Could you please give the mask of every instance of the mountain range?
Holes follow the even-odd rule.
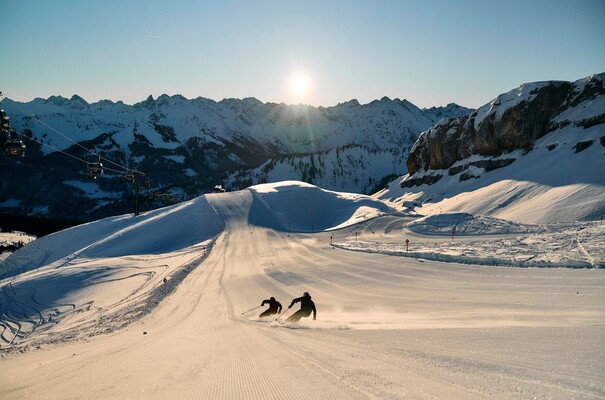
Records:
[[[203,98],[187,99],[180,95],[152,97],[133,105],[105,100],[90,104],[75,94],[70,100],[58,95],[25,103],[4,99],[2,106],[10,117],[10,123],[27,146],[27,156],[23,158],[0,158],[0,212],[85,221],[134,211],[134,185],[120,181],[127,169],[137,169],[146,175],[138,180],[149,184],[140,188],[139,206],[145,210],[188,199],[210,191],[217,183],[233,190],[276,179],[294,179],[316,184],[330,189],[369,194],[404,172],[408,151],[421,133],[443,118],[464,115],[474,111],[454,104],[422,110],[406,100],[383,98],[363,105],[353,100],[330,107],[265,103],[253,98],[223,100],[218,102]],[[96,155],[100,155],[106,171],[95,180],[85,179],[86,164],[100,161]]]

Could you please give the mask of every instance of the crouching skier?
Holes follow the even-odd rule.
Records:
[[[293,299],[291,303],[288,308],[291,308],[295,303],[300,302],[301,304],[301,309],[296,312],[287,319],[286,322],[297,322],[303,317],[308,317],[312,311],[313,315],[313,320],[316,320],[316,308],[314,303],[311,298],[310,294],[308,292],[304,292],[303,296],[298,298]]]
[[[269,304],[269,308],[259,315],[259,318],[263,318],[281,312],[282,308],[282,305],[273,297],[269,298],[271,299],[264,300],[261,304],[261,306],[264,306],[265,304]]]

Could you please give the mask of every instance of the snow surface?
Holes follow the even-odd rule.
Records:
[[[456,214],[443,214],[418,219],[406,225],[396,236],[397,242],[387,241],[383,238],[379,241],[351,241],[333,244],[338,248],[350,250],[464,264],[524,267],[605,268],[605,226],[598,222],[555,224],[543,226],[534,226],[519,224],[487,217],[473,216],[469,214],[460,213]],[[446,236],[447,239],[437,240],[422,235]],[[401,237],[411,241],[406,246]]]
[[[93,182],[69,181],[63,181],[64,184],[68,186],[74,187],[82,191],[83,195],[90,198],[102,199],[110,197],[117,197],[122,194],[118,193],[107,192],[100,189],[98,184]]]
[[[604,226],[597,223],[550,224],[534,227],[463,214],[428,217],[414,223],[414,217],[395,213],[378,200],[365,196],[331,192],[293,181],[252,187],[238,192],[210,194],[182,204],[139,215],[108,218],[43,237],[16,252],[0,266],[5,277],[1,282],[0,398],[140,398],[269,399],[462,398],[604,398],[605,271],[602,267]],[[283,319],[292,313],[286,306],[304,291],[310,291],[317,306],[317,320],[304,319],[292,326],[258,318],[260,301],[274,295],[285,307]],[[573,263],[594,260],[583,268],[510,268],[509,256],[526,257],[526,246],[542,254],[553,252],[567,240],[575,249],[557,250]],[[494,265],[461,264],[465,255],[441,263],[430,257],[455,248],[477,254],[489,253]],[[408,237],[414,252],[426,248],[413,258],[339,249],[367,244],[398,250]],[[465,235],[451,239],[447,224],[467,225]]]
[[[35,240],[37,237],[21,232],[4,232],[0,231],[0,246],[9,246],[14,245],[20,243],[26,244]],[[0,253],[0,262],[6,259],[11,253],[10,251],[5,251]]]
[[[407,226],[411,231],[424,234],[451,235],[482,235],[505,234],[524,233],[542,231],[543,229],[539,227],[514,223],[513,222],[484,216],[476,216],[464,213],[454,213],[452,214],[441,214],[424,217],[413,221]]]
[[[551,132],[536,141],[532,150],[526,153],[519,151],[501,155],[492,159],[514,159],[513,164],[487,172],[478,168],[467,170],[477,177],[460,182],[460,174],[450,175],[448,170],[436,170],[423,171],[413,176],[439,174],[444,177],[434,184],[403,188],[399,184],[402,178],[391,183],[388,188],[375,194],[375,198],[383,200],[393,207],[401,210],[414,211],[422,215],[433,215],[441,213],[464,213],[487,216],[523,223],[538,224],[543,223],[572,222],[582,220],[596,220],[605,215],[605,148],[600,142],[603,135],[602,125],[596,125],[585,129],[569,125]],[[459,161],[454,166],[467,164],[488,157],[473,155],[467,159]],[[592,142],[591,146],[580,152],[576,152],[576,145],[580,142]]]

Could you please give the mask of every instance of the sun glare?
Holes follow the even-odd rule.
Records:
[[[310,90],[310,81],[309,77],[305,74],[300,72],[298,72],[291,75],[288,83],[291,94],[297,97],[301,97],[307,94]]]

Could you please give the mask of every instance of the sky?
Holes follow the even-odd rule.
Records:
[[[414,1],[410,0],[388,1],[271,1],[117,0],[91,1],[69,0],[0,0],[0,36],[2,43],[0,62],[0,89],[10,100],[25,101],[57,95],[68,97],[77,94],[89,102],[105,99],[133,104],[152,96],[181,94],[187,98],[203,97],[213,99],[254,97],[264,102],[329,106],[353,99],[363,104],[384,97],[406,99],[420,107],[442,106],[452,102],[475,108],[526,82],[550,80],[574,80],[605,71],[605,0]]]

